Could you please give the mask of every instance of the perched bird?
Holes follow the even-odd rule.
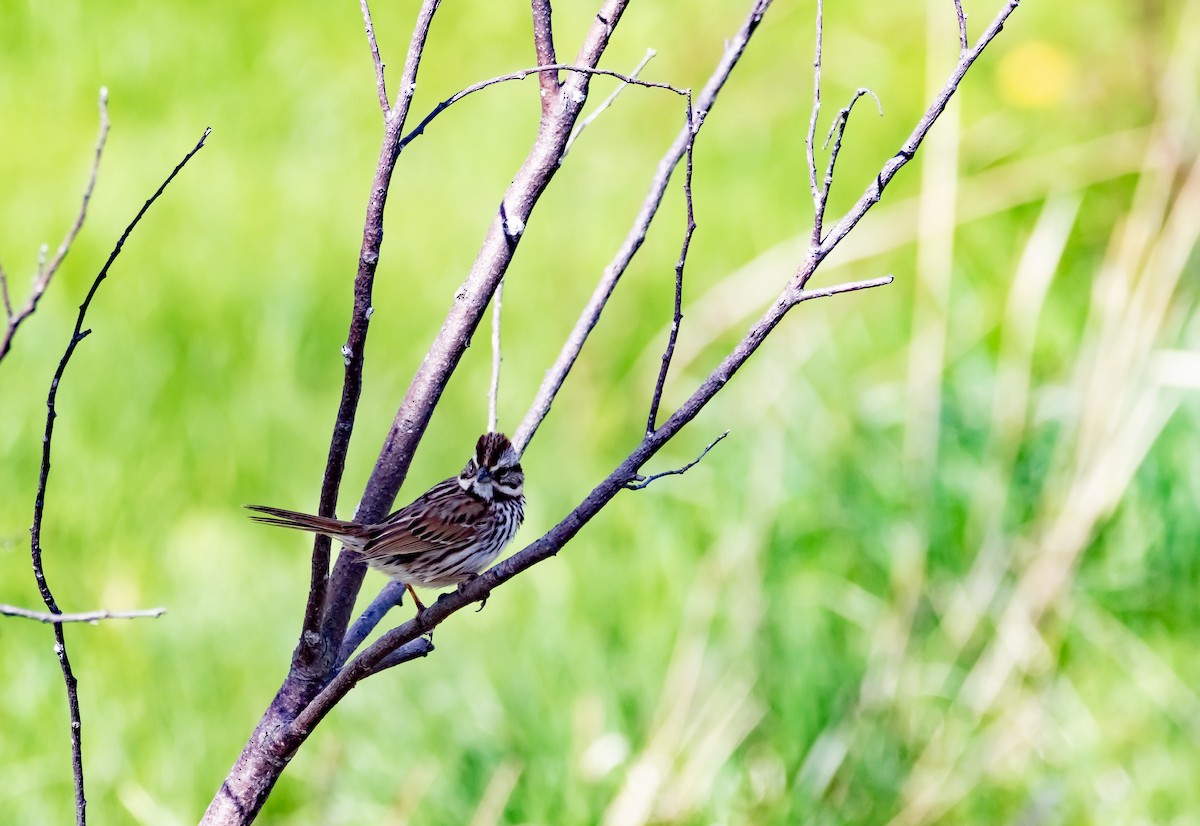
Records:
[[[341,542],[344,547],[359,554],[368,565],[405,584],[419,610],[424,608],[412,586],[439,588],[463,582],[485,569],[513,538],[523,520],[525,499],[523,492],[524,475],[517,452],[504,434],[491,432],[479,437],[473,456],[460,474],[442,481],[407,506],[395,512],[379,523],[365,524],[264,506],[246,506],[267,516],[251,517],[259,522],[323,534]]]

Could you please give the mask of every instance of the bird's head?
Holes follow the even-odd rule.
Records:
[[[458,483],[467,493],[487,501],[520,498],[523,494],[524,477],[519,456],[507,437],[499,433],[487,433],[480,437],[477,443],[474,456],[467,464],[458,477]]]

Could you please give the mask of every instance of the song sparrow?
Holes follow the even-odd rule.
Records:
[[[365,524],[263,506],[246,506],[267,516],[251,517],[259,522],[323,534],[340,541],[344,547],[361,555],[368,565],[405,584],[419,609],[424,609],[412,586],[438,588],[463,582],[482,571],[512,539],[524,518],[523,472],[517,452],[504,434],[489,432],[478,439],[474,456],[459,475],[442,481],[408,505],[376,524]]]

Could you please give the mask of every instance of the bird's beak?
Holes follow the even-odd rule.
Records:
[[[482,483],[482,482],[491,480],[491,474],[486,468],[480,467],[477,472],[476,481]]]

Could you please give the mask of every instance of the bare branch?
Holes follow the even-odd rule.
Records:
[[[572,132],[563,151],[564,159],[581,133],[605,111],[612,106],[619,95],[632,84],[622,82],[607,98],[598,105],[596,109],[579,123]],[[637,80],[641,71],[656,54],[655,50],[649,48],[643,58],[627,76]]]
[[[687,91],[666,83],[646,81],[615,71],[574,64],[554,64],[545,66],[527,68],[487,79],[468,86],[436,105],[432,111],[398,143],[396,152],[401,151],[424,132],[425,128],[439,115],[452,105],[465,98],[488,87],[507,82],[524,80],[531,75],[563,71],[588,76],[601,76],[612,77],[627,85],[634,85],[647,88],[668,90],[682,97],[687,95]]]
[[[683,273],[692,237],[696,228],[694,217],[692,186],[693,161],[696,126],[693,120],[691,97],[689,94],[687,110],[687,126],[691,139],[687,142],[684,187],[686,215],[686,226],[679,257],[675,266],[674,311],[667,344],[663,354],[660,369],[651,401],[646,430],[647,435],[654,431],[667,376],[677,340],[682,318]]]
[[[379,50],[373,26],[368,0],[359,0],[366,33],[375,71],[378,97],[382,112],[386,119],[388,115],[390,107],[386,86],[384,67]]]
[[[826,208],[833,181],[836,161],[841,149],[842,141],[849,117],[856,102],[865,95],[869,95],[875,100],[880,116],[883,116],[882,105],[877,96],[869,89],[860,87],[845,108],[840,110],[831,127],[823,148],[827,147],[830,140],[836,137],[828,162],[822,189],[818,198],[814,221],[814,244],[820,245],[820,228],[823,223]]]
[[[331,438],[317,512],[328,517],[334,514],[361,391],[365,344],[373,309],[371,304],[375,274],[382,244],[384,209],[398,153],[397,145],[404,130],[427,37],[441,0],[423,0],[412,34],[395,105],[387,113],[378,162],[368,201],[354,287],[354,300],[347,338],[342,350],[345,365],[342,392]],[[334,641],[343,639],[350,610],[345,611],[344,620],[321,635],[329,578],[331,540],[318,534],[314,541],[311,566],[309,595],[303,621],[301,639],[293,659],[293,667],[304,671],[307,679],[317,679],[333,662],[337,654]],[[365,566],[359,563],[359,577]]]
[[[877,278],[840,284],[825,288],[810,290],[798,290],[792,297],[792,306],[811,299],[827,297],[843,293],[857,291],[891,284],[894,279],[892,275]]]
[[[433,18],[440,6],[441,0],[423,0],[413,31],[403,70],[396,102],[388,114],[389,120],[399,121],[401,125],[393,135],[390,129],[385,137],[385,145],[394,141],[395,137],[399,135],[410,108],[412,98],[415,93],[416,81],[426,42]]]
[[[549,411],[554,399],[573,366],[618,282],[644,241],[649,227],[656,215],[673,172],[695,137],[690,126],[685,124],[658,165],[648,193],[641,208],[615,257],[605,270],[592,295],[564,344],[554,364],[547,373],[529,410],[514,434],[513,443],[518,452],[523,452]],[[694,116],[696,133],[701,128],[719,93],[743,54],[751,38],[771,4],[771,0],[755,0],[748,15],[735,35],[729,40],[721,59],[698,96]]]
[[[54,257],[48,264],[45,259],[46,251],[45,245],[40,250],[36,276],[31,295],[20,311],[14,313],[8,291],[7,280],[0,270],[0,285],[2,289],[7,323],[4,335],[0,342],[0,361],[7,355],[19,326],[34,313],[40,300],[51,280],[60,268],[84,222],[97,179],[99,165],[110,126],[107,108],[108,90],[102,86],[99,93],[99,130],[88,180],[83,191],[80,208],[73,223],[58,248]]]
[[[498,432],[498,399],[502,356],[501,347],[501,323],[502,301],[504,281],[503,277],[498,284],[492,300],[493,313],[492,318],[492,373],[488,396],[489,406],[487,432]]]
[[[824,194],[818,183],[815,155],[816,130],[821,104],[821,82],[823,23],[823,0],[817,0],[816,7],[815,42],[813,68],[813,98],[806,144],[806,156],[810,181],[810,189],[814,204],[814,219],[812,239],[812,246],[816,247],[820,243],[824,206]]]
[[[26,618],[47,624],[68,623],[86,623],[94,625],[101,621],[116,619],[156,618],[165,614],[166,609],[162,607],[124,612],[117,612],[102,610],[78,613],[59,613],[34,611],[6,604],[0,604],[0,615]]]
[[[962,0],[954,0],[959,31],[960,47],[960,57],[966,54],[970,48],[966,25],[966,17],[962,5]]]
[[[692,461],[681,467],[648,476],[636,475],[624,485],[627,490],[640,490],[646,488],[654,481],[665,476],[682,475],[700,462],[716,444],[728,436],[730,431],[727,430],[714,440]]]
[[[42,599],[51,614],[62,614],[45,577],[41,536],[45,498],[50,474],[50,461],[54,423],[57,416],[55,405],[57,393],[66,368],[77,346],[92,331],[83,327],[87,311],[92,300],[137,224],[180,171],[203,146],[212,129],[206,129],[197,144],[189,151],[137,213],[119,238],[105,263],[95,278],[80,307],[74,329],[51,382],[47,400],[47,416],[43,439],[42,455],[31,530],[31,558],[35,577]],[[66,685],[70,722],[77,825],[82,826],[86,820],[86,804],[82,763],[81,722],[76,680],[68,658],[62,622],[54,622],[55,648]],[[61,247],[55,261],[60,262],[66,251]],[[58,262],[50,266],[57,269]]]
[[[883,191],[901,168],[912,159],[925,137],[945,108],[966,73],[986,47],[1002,29],[1004,24],[1019,5],[1022,0],[1008,0],[973,47],[957,62],[944,86],[935,97],[899,151],[886,162],[876,178],[856,203],[815,246],[813,255],[818,265],[858,223],[871,207],[880,200]],[[794,273],[794,282],[802,290],[815,269],[806,263]]]
[[[533,34],[536,58],[539,66],[550,66],[557,63],[552,28],[552,13],[550,0],[532,0],[531,4],[533,23]],[[539,73],[539,82],[541,89],[543,112],[547,111],[555,102],[560,88],[558,71]]]

